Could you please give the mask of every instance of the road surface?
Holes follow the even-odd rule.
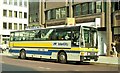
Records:
[[[68,64],[63,64],[57,63],[54,61],[50,60],[46,60],[32,59],[23,60],[10,56],[2,56],[2,60],[0,61],[2,64],[2,70],[5,71],[84,71],[82,72],[87,71],[87,72],[91,71],[89,72],[96,71],[112,71],[110,72],[114,71],[118,71],[118,66],[116,65],[112,65],[96,64],[92,64],[85,62],[87,63],[77,64],[73,62],[69,62]]]

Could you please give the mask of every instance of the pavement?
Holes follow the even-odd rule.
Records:
[[[94,61],[92,60],[89,62],[94,63],[103,64],[107,64],[120,65],[120,57],[110,56],[99,56],[98,61]],[[0,53],[0,55],[12,56],[8,51],[4,51],[6,52]]]
[[[105,64],[109,64],[120,65],[120,57],[114,57],[110,56],[112,57],[104,56],[99,56],[98,61],[91,61],[89,62],[96,63]]]

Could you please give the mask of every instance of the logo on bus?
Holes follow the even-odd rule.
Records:
[[[58,42],[59,43],[56,42],[52,44],[54,45],[52,46],[68,46],[68,43],[64,43],[66,42],[62,43]]]

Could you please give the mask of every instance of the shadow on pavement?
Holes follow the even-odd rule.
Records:
[[[2,64],[2,71],[35,71],[35,70],[30,68],[19,66],[12,65],[6,64]]]
[[[49,59],[45,59],[41,58],[43,59],[37,58],[27,58],[24,60],[37,61],[48,62],[55,63],[59,63],[57,62],[55,61],[57,60]],[[76,61],[78,62],[73,61],[69,61],[65,64],[74,65],[94,65],[89,62],[80,62]],[[18,59],[20,58],[9,56],[8,55],[9,58]],[[60,62],[59,64],[61,64]],[[22,60],[22,59],[21,58],[21,60]]]

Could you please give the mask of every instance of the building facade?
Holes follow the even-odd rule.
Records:
[[[19,30],[24,30],[27,25],[28,27],[28,11],[29,5],[28,4],[28,0],[1,0],[0,5],[0,43],[4,44],[8,43],[10,35],[11,30],[12,31]]]
[[[115,41],[117,37],[119,39],[120,39],[119,35],[120,35],[119,31],[120,27],[119,23],[120,21],[120,4],[119,0],[117,1],[119,2],[110,2],[111,7],[110,10],[111,11],[108,11],[109,9],[107,5],[107,2],[102,2],[105,0],[101,1],[103,0],[98,0],[94,2],[75,2],[73,1],[75,0],[71,0],[74,2],[70,2],[71,1],[67,0],[64,2],[47,2],[48,0],[46,2],[42,3],[41,4],[39,7],[38,5],[38,9],[42,8],[41,9],[41,14],[39,14],[39,18],[41,18],[38,24],[38,25],[42,25],[41,24],[48,27],[50,26],[54,26],[65,25],[66,23],[66,18],[71,17],[71,15],[74,19],[75,18],[76,25],[79,24],[90,26],[97,27],[98,31],[98,41],[99,55],[103,55],[107,53],[107,49],[108,39],[107,39],[108,37],[112,38],[112,41]],[[107,22],[110,22],[112,35],[109,36],[107,33],[107,26],[109,23]],[[108,21],[108,16],[111,19],[109,20]],[[41,20],[45,19],[44,22]],[[107,15],[110,14],[110,16]],[[42,7],[43,6],[44,6],[44,8]],[[111,41],[110,43],[112,43]],[[42,4],[43,4],[45,5],[43,5]]]

